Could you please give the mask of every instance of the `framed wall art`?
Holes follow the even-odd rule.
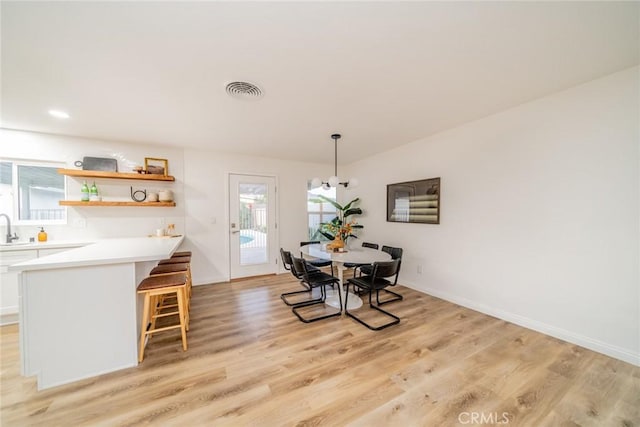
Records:
[[[417,223],[432,224],[439,224],[440,216],[440,177],[435,178],[392,184],[387,185],[387,222],[393,222]]]

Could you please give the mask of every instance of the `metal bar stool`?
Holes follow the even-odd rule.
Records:
[[[143,362],[145,345],[147,337],[158,332],[179,328],[181,332],[183,352],[187,350],[186,326],[186,288],[187,278],[186,274],[180,273],[167,275],[150,276],[141,281],[137,289],[137,294],[144,294],[144,301],[140,341],[139,356],[138,361]],[[167,312],[161,312],[157,310],[157,302],[161,296],[176,294],[177,304],[177,311]],[[173,316],[171,315],[178,315],[179,323],[173,325],[156,328],[156,320],[161,317]]]
[[[176,264],[169,264],[159,265],[151,270],[149,276],[158,276],[176,274],[181,273],[186,275],[187,281],[186,287],[187,291],[186,296],[186,330],[189,331],[190,317],[191,283],[192,283],[190,268],[190,263],[178,263]],[[163,309],[175,307],[178,305],[174,295],[162,297],[158,303],[158,309]],[[169,302],[166,300],[168,299],[172,300]]]

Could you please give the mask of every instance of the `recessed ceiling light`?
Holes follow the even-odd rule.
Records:
[[[63,111],[59,110],[50,110],[48,111],[51,116],[61,119],[66,119],[70,118],[70,115],[67,113]]]

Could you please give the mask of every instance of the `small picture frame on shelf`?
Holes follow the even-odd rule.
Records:
[[[168,176],[168,159],[152,158],[144,158],[144,169],[147,174]]]

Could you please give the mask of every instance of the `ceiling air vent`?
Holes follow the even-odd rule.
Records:
[[[244,82],[236,81],[237,82],[232,82],[226,85],[226,92],[231,96],[238,99],[253,100],[257,100],[263,96],[263,91],[256,85],[248,82]]]

